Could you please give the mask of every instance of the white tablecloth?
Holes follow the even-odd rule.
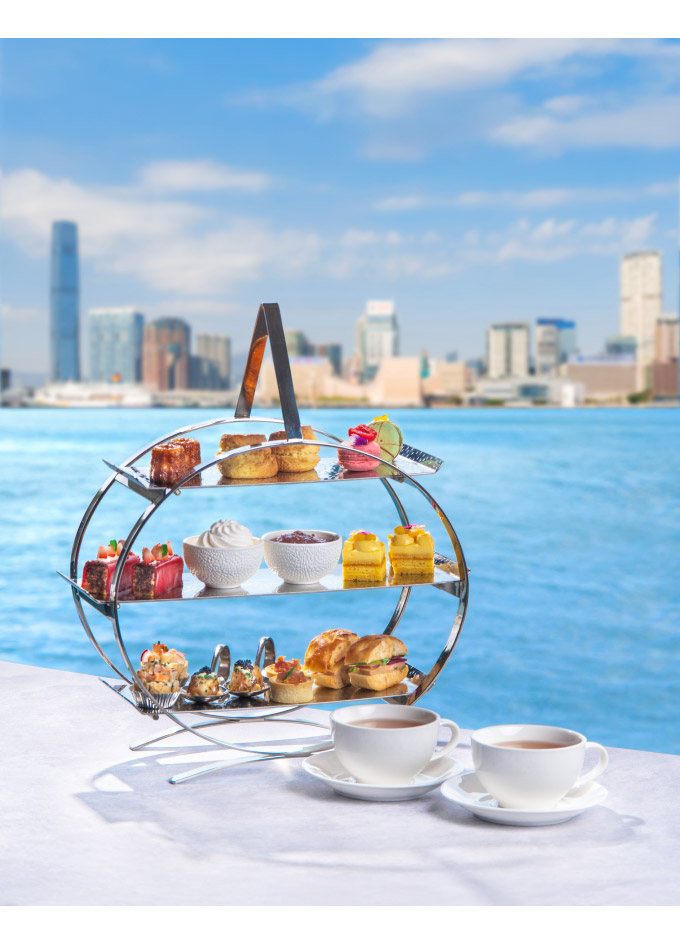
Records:
[[[314,904],[513,905],[677,905],[680,899],[680,831],[676,814],[680,773],[680,757],[610,748],[610,767],[599,780],[610,790],[606,803],[565,824],[543,828],[512,828],[485,823],[444,800],[438,790],[418,800],[394,804],[379,804],[342,798],[301,770],[301,760],[267,761],[172,786],[167,777],[218,756],[192,736],[181,735],[141,754],[129,752],[129,745],[168,728],[168,721],[144,718],[94,677],[0,662],[3,762],[0,774],[0,904],[125,904],[172,903],[182,905]],[[234,740],[314,736],[316,729],[263,724],[219,727]],[[327,713],[303,707],[300,717],[327,720]],[[466,732],[455,754],[469,763]]]

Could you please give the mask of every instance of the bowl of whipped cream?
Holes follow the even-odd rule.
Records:
[[[255,537],[247,527],[234,520],[219,520],[201,533],[184,539],[183,548],[186,565],[192,574],[207,586],[218,588],[232,588],[237,587],[254,575],[259,568],[263,558],[263,542],[261,538]]]

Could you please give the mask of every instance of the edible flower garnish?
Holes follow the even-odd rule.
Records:
[[[351,437],[353,435],[366,442],[366,443],[371,442],[377,437],[377,432],[365,424],[361,424],[356,427],[348,429],[348,433]]]

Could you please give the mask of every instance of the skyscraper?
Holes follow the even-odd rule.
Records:
[[[357,349],[361,362],[362,381],[371,381],[378,370],[381,361],[385,358],[399,356],[399,331],[397,317],[393,301],[367,301],[365,313],[357,320]]]
[[[524,377],[528,375],[529,369],[529,323],[492,323],[487,330],[487,373],[489,378],[494,379],[509,377]]]
[[[655,346],[655,361],[660,362],[667,362],[680,357],[680,324],[678,318],[674,316],[666,315],[658,320],[656,327]]]
[[[158,390],[189,389],[189,370],[190,326],[179,318],[162,318],[146,325],[144,329],[142,352],[142,378],[144,383]]]
[[[51,321],[50,376],[53,381],[80,381],[79,323],[78,235],[75,222],[57,221],[52,224],[51,257],[51,280],[50,311]]]
[[[215,334],[199,333],[196,338],[196,356],[192,358],[192,368],[191,387],[196,389],[213,390],[227,390],[230,386],[231,362],[231,343],[229,337]]]
[[[100,382],[120,381],[128,383],[140,383],[142,375],[142,347],[144,316],[131,307],[114,307],[112,308],[94,308],[89,310],[90,380]]]
[[[662,314],[662,264],[660,252],[647,251],[625,255],[621,261],[620,278],[620,332],[622,336],[634,337],[637,341],[638,365],[647,366],[653,361],[656,323]]]
[[[553,319],[538,319],[536,330],[536,374],[543,374],[555,373],[560,365],[568,360],[571,355],[576,353],[576,329],[575,322],[563,319],[555,318]]]

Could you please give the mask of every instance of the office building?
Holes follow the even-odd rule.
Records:
[[[555,373],[560,365],[568,360],[570,356],[576,353],[576,324],[572,321],[558,318],[546,319],[537,319],[536,336],[536,373],[540,375]]]
[[[397,317],[393,301],[367,301],[365,313],[357,320],[357,330],[356,343],[361,365],[361,375],[364,382],[372,380],[375,376],[382,360],[399,356],[399,331]]]
[[[509,322],[492,324],[487,328],[487,374],[490,379],[527,376],[529,372],[529,323]]]
[[[617,336],[613,336],[605,340],[605,352],[608,357],[621,358],[625,358],[637,360],[638,341],[636,337]]]
[[[316,354],[320,357],[326,358],[331,364],[334,375],[338,377],[342,376],[342,346],[337,343],[323,343],[315,346]]]
[[[52,224],[50,304],[51,343],[50,356],[50,376],[52,381],[80,381],[79,320],[78,232],[75,222],[57,221]]]
[[[144,316],[133,307],[105,307],[89,309],[90,381],[95,382],[139,383],[142,378],[142,347],[144,323]]]
[[[657,321],[655,336],[655,352],[654,361],[664,363],[674,359],[678,359],[680,352],[680,323],[677,316],[673,316],[665,315]]]
[[[284,332],[285,336],[287,350],[290,357],[309,357],[315,355],[314,347],[303,332],[298,330],[288,330]]]
[[[577,356],[571,358],[567,364],[563,366],[560,373],[575,383],[583,385],[586,399],[591,401],[610,402],[625,402],[628,396],[641,390],[639,365],[633,357],[599,355],[595,357]]]
[[[649,365],[654,359],[654,351],[656,324],[662,315],[662,264],[660,252],[649,251],[629,254],[622,258],[620,273],[620,336],[633,337],[637,340],[637,362],[643,367]]]
[[[144,329],[142,352],[142,379],[145,384],[159,391],[189,388],[190,344],[190,326],[179,318],[161,318],[146,325]]]
[[[231,378],[231,344],[229,336],[201,333],[196,336],[196,355],[191,358],[191,385],[192,389],[213,390],[226,390],[230,388]]]

